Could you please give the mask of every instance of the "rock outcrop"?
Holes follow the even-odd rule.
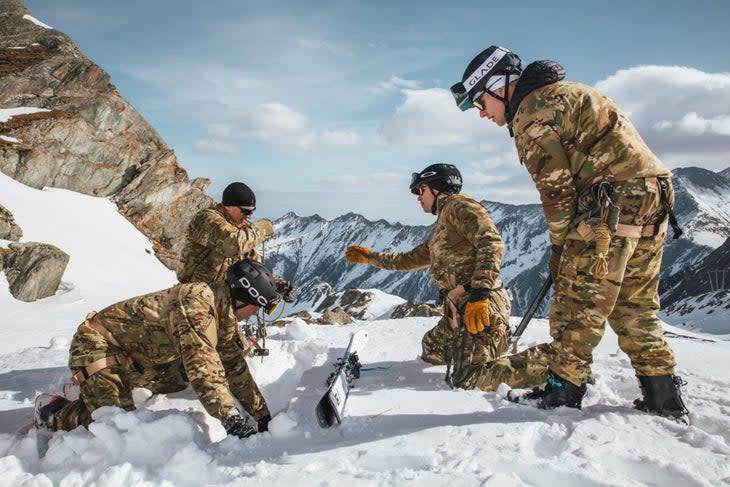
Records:
[[[14,241],[18,241],[22,236],[22,229],[17,225],[11,212],[0,204],[0,239]]]
[[[423,317],[442,316],[443,312],[442,308],[428,303],[415,303],[409,301],[398,306],[394,309],[391,315],[391,319],[396,319],[408,317]]]
[[[0,109],[18,109],[12,117],[0,120],[0,170],[15,179],[34,188],[56,187],[96,196],[108,197],[117,204],[120,212],[151,240],[159,259],[172,269],[176,269],[188,222],[194,213],[213,202],[204,192],[210,181],[202,178],[190,180],[174,154],[157,133],[110,82],[109,75],[85,56],[69,37],[59,31],[41,26],[29,19],[30,12],[17,0],[3,0],[0,4]]]
[[[0,268],[4,271],[7,278],[11,294],[18,300],[30,302],[54,295],[58,289],[64,272],[69,261],[69,255],[53,245],[33,242],[11,244],[9,249],[0,248],[1,257],[0,262]]]

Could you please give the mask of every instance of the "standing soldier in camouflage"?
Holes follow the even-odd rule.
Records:
[[[564,80],[564,69],[553,61],[535,61],[522,72],[520,58],[507,49],[492,45],[474,58],[451,91],[462,111],[476,106],[482,116],[501,126],[507,125],[515,139],[518,155],[533,179],[540,195],[552,242],[549,267],[555,285],[550,313],[550,330],[553,342],[546,346],[547,382],[543,389],[536,388],[528,397],[537,400],[538,406],[547,409],[562,406],[580,408],[592,360],[592,352],[601,339],[606,320],[618,336],[620,348],[631,358],[644,398],[634,402],[638,408],[677,418],[689,414],[680,396],[681,379],[674,376],[676,357],[664,339],[661,324],[656,315],[659,308],[658,285],[661,259],[669,220],[677,238],[680,232],[671,209],[674,199],[670,173],[651,151],[628,119],[614,102],[591,87]],[[524,376],[530,360],[517,360],[511,364],[523,367],[516,376]],[[539,349],[532,349],[534,372],[540,370]],[[509,377],[515,370],[501,365]]]
[[[370,265],[389,270],[410,271],[427,268],[433,281],[444,297],[444,316],[435,327],[425,334],[422,341],[422,360],[439,365],[453,362],[454,366],[486,362],[500,356],[507,348],[510,307],[509,298],[499,278],[500,268],[504,247],[501,237],[488,212],[480,203],[461,192],[462,178],[458,169],[450,164],[432,164],[419,173],[413,173],[409,190],[417,196],[423,211],[437,216],[437,221],[427,241],[408,252],[400,253],[376,252],[362,246],[348,246],[345,257],[350,262]],[[467,329],[467,335],[460,331],[462,325]]]
[[[256,198],[254,193],[245,183],[235,182],[228,185],[223,192],[221,203],[199,211],[192,219],[187,232],[186,244],[182,254],[182,266],[177,275],[179,281],[183,283],[202,282],[209,284],[225,280],[227,268],[234,262],[247,258],[262,261],[255,248],[273,234],[273,223],[266,218],[250,224],[249,219],[256,208]],[[296,291],[293,285],[282,278],[276,277],[277,287],[285,302],[293,302],[296,298]]]
[[[248,341],[242,338],[237,323],[254,315],[260,307],[272,312],[279,299],[272,276],[264,266],[249,259],[237,262],[228,269],[226,281],[208,285],[201,283],[180,284],[168,289],[137,297],[111,305],[97,313],[92,311],[78,328],[71,343],[69,365],[74,383],[80,386],[80,398],[72,401],[62,397],[43,394],[36,399],[34,426],[48,430],[71,430],[79,426],[89,427],[93,411],[103,406],[116,406],[129,411],[135,409],[131,393],[134,387],[144,387],[155,393],[169,393],[183,390],[190,384],[208,413],[221,421],[227,433],[241,438],[266,430],[271,417],[266,402],[252,376],[246,362]],[[248,424],[236,407],[236,398],[257,423],[257,429]]]

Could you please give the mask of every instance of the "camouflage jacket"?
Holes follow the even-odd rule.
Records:
[[[574,82],[558,81],[539,86],[522,97],[509,125],[515,135],[515,142],[520,160],[525,165],[538,189],[553,244],[563,245],[569,225],[576,215],[578,197],[585,190],[600,181],[622,181],[653,176],[670,176],[669,172],[648,147],[630,121],[611,99],[588,86]],[[544,70],[551,67],[550,63],[541,61],[528,66],[518,84],[515,96],[520,89],[520,84],[534,82],[534,77],[545,75]],[[534,64],[538,68],[531,70]]]
[[[269,413],[266,403],[249,371],[246,361],[247,341],[242,337],[230,303],[230,295],[224,282],[209,286],[203,283],[178,284],[171,288],[122,301],[100,311],[95,319],[110,332],[121,348],[134,361],[134,367],[130,367],[130,380],[137,386],[143,386],[147,377],[153,381],[165,376],[160,372],[179,365],[208,413],[221,421],[238,412],[234,399],[234,395],[256,420]],[[69,365],[73,368],[87,365],[98,358],[92,352],[86,356],[77,356],[72,351]],[[106,350],[99,350],[103,357]]]
[[[228,217],[222,204],[218,204],[212,207],[199,211],[192,219],[187,231],[186,243],[182,255],[182,266],[177,275],[179,282],[200,282],[211,283],[225,280],[225,274],[230,265],[242,259],[249,258],[260,260],[255,247],[272,235],[265,231],[260,222],[237,225]]]
[[[427,241],[408,252],[400,253],[373,252],[369,260],[370,264],[384,269],[406,271],[416,270],[430,266],[429,273],[435,285],[440,288],[450,290],[459,285],[469,284],[473,288],[488,288],[493,289],[501,286],[499,274],[504,248],[502,239],[487,210],[479,202],[464,194],[451,194],[438,197],[437,205],[437,220]]]

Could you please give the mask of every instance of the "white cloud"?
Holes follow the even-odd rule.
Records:
[[[666,120],[658,122],[655,127],[658,131],[675,129],[680,132],[686,133],[690,135],[699,135],[707,133],[722,135],[730,135],[730,115],[722,116],[718,116],[711,119],[707,119],[694,112],[686,114],[681,120],[676,122],[666,121]]]
[[[488,121],[480,121],[476,110],[461,112],[456,106],[450,93],[446,90],[438,88],[420,90],[403,90],[407,100],[396,110],[394,115],[379,127],[378,133],[385,142],[397,146],[423,146],[476,145],[492,138],[497,145],[511,143],[505,128],[499,129]]]
[[[361,138],[357,133],[345,131],[326,131],[318,132],[313,129],[311,120],[304,115],[281,103],[264,103],[248,111],[226,110],[218,115],[229,119],[215,122],[207,125],[207,133],[195,142],[195,149],[199,151],[220,152],[233,154],[241,151],[233,152],[233,148],[244,141],[252,139],[259,140],[275,146],[306,151],[313,151],[351,147],[360,143]]]
[[[651,148],[670,166],[697,164],[714,170],[723,169],[730,164],[730,87],[730,73],[708,73],[692,68],[676,66],[656,66],[650,65],[621,70],[614,75],[597,83],[596,88],[614,99],[630,118]]]
[[[398,91],[405,89],[411,89],[416,90],[421,88],[421,82],[413,80],[408,80],[398,77],[392,77],[387,81],[380,82],[377,86],[367,88],[371,93],[382,94],[387,92]]]
[[[241,155],[241,149],[238,145],[219,138],[209,137],[199,137],[193,141],[193,150],[199,153],[220,153],[234,155]]]

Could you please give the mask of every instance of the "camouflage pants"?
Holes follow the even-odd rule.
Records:
[[[589,271],[594,253],[594,243],[568,239],[563,253],[560,275],[555,285],[550,314],[550,324],[553,354],[549,368],[562,377],[576,384],[585,383],[592,363],[592,352],[602,338],[607,320],[618,337],[619,346],[629,357],[637,375],[652,376],[673,374],[676,363],[673,351],[663,339],[663,329],[656,315],[659,308],[658,286],[660,266],[664,243],[664,235],[647,238],[614,238],[608,255],[609,273],[604,279],[598,279]]]
[[[507,293],[503,288],[492,293],[489,300],[490,327],[475,335],[469,333],[462,327],[461,318],[465,301],[459,304],[461,310],[458,317],[453,320],[446,306],[447,313],[436,325],[423,336],[422,343],[422,360],[437,365],[446,365],[450,358],[452,365],[461,364],[465,366],[469,364],[480,364],[493,360],[506,351],[508,342],[508,323],[510,311],[510,305]],[[454,330],[451,323],[456,323],[461,331]]]
[[[132,367],[128,369],[118,365],[100,370],[81,383],[79,398],[64,407],[57,415],[56,429],[70,431],[79,426],[88,427],[92,420],[91,415],[94,410],[104,406],[115,406],[129,411],[135,409],[132,394],[133,387],[144,387],[155,393],[169,393],[184,390],[187,386],[187,379],[184,374],[181,362],[178,360],[165,365],[140,372]],[[104,337],[84,323],[78,329],[71,343],[69,364],[72,374],[75,374],[96,360],[115,354],[122,354],[122,351],[107,343]]]
[[[513,388],[530,388],[546,382],[548,372],[549,358],[551,351],[551,345],[546,343],[535,346],[516,354],[502,357],[484,364],[478,364],[465,367],[455,378],[455,384],[459,387],[465,389],[480,389],[487,392],[495,391],[502,382]]]
[[[596,277],[590,270],[595,254],[595,242],[580,240],[569,234],[562,255],[559,276],[555,284],[550,313],[550,327],[553,340],[549,369],[575,384],[584,384],[590,372],[592,352],[602,338],[607,321],[618,337],[619,346],[628,356],[637,375],[652,376],[673,374],[676,362],[673,351],[663,339],[663,329],[656,315],[659,308],[658,284],[666,232],[662,232],[654,236],[638,238],[613,236],[608,255],[608,274],[603,278]],[[651,183],[653,178],[641,179],[614,183],[613,201],[621,210],[620,223],[641,226],[657,222],[663,213],[659,187]],[[673,203],[674,197],[670,182],[667,197]]]
[[[564,247],[560,267],[560,273],[555,284],[550,311],[550,332],[554,342],[536,346],[512,356],[504,357],[483,366],[466,368],[456,382],[461,387],[494,391],[502,381],[512,387],[523,388],[534,386],[546,381],[548,369],[577,385],[585,383],[589,377],[593,350],[603,336],[607,321],[617,335],[620,348],[628,355],[637,375],[650,376],[669,375],[674,372],[675,358],[672,350],[664,340],[661,324],[656,315],[659,308],[658,284],[660,267],[666,234],[662,233],[655,236],[639,238],[613,237],[608,255],[608,274],[602,279],[596,278],[590,270],[595,254],[595,242],[580,240],[571,234]],[[661,211],[660,193],[648,190],[643,179],[616,183],[614,187],[614,202],[622,209],[620,223],[642,226],[658,221]],[[669,201],[674,201],[670,187]]]

